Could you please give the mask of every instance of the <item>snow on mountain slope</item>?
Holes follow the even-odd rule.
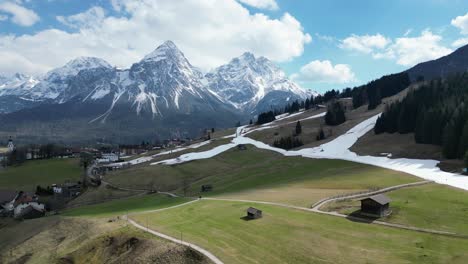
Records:
[[[311,96],[310,92],[300,87],[296,84],[288,79],[284,72],[272,62],[264,57],[257,58],[251,53],[247,52],[237,58],[233,58],[228,64],[220,66],[211,72],[205,75],[207,80],[209,89],[220,96],[227,103],[232,104],[235,108],[249,112],[254,111],[258,104],[270,93],[275,92],[276,96],[271,96],[266,103],[267,107],[275,106],[281,101],[283,107],[285,102],[289,98],[293,100],[298,99],[304,99]]]
[[[39,81],[33,77],[18,73],[16,73],[16,74],[10,77],[0,75],[0,96],[4,94],[11,94],[16,93],[20,90],[28,90],[35,86]]]
[[[111,65],[102,59],[91,57],[80,57],[69,62],[65,65],[48,72],[41,81],[41,82],[32,89],[30,95],[33,98],[38,98],[57,99],[57,103],[62,103],[68,100],[74,96],[74,93],[67,94],[66,88],[69,87],[70,81],[72,78],[76,76],[82,71],[101,69],[112,69]],[[87,84],[83,83],[84,87]]]

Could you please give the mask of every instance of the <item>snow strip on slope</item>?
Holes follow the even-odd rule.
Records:
[[[200,152],[196,152],[192,153],[184,154],[177,158],[165,160],[153,163],[151,163],[151,165],[155,165],[160,164],[170,165],[182,163],[187,162],[193,160],[205,159],[213,157],[230,149],[237,146],[239,144],[231,143],[227,143],[229,144],[222,145],[214,148],[208,151]]]
[[[135,165],[143,163],[148,162],[159,156],[161,156],[165,155],[182,151],[188,149],[195,149],[211,143],[211,140],[207,140],[209,141],[205,141],[193,144],[186,147],[179,147],[175,149],[158,153],[154,155],[145,157],[142,157],[128,161],[124,162],[120,162],[109,164],[114,166],[131,165]]]

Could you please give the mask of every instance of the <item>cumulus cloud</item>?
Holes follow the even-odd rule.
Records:
[[[458,16],[455,18],[451,20],[451,24],[456,27],[459,28],[462,34],[468,34],[468,11],[466,14],[462,16]]]
[[[101,8],[94,7],[83,13],[67,17],[58,17],[59,21],[69,26],[72,32],[68,32],[56,29],[49,29],[30,35],[0,35],[0,49],[3,51],[37,65],[40,70],[33,73],[41,73],[61,65],[78,56],[93,56],[100,57],[119,67],[127,67],[140,59],[166,40],[173,40],[193,64],[206,70],[220,65],[246,51],[252,52],[259,56],[264,56],[278,62],[286,61],[303,54],[304,45],[311,41],[311,36],[304,31],[299,21],[286,12],[277,20],[260,13],[252,14],[236,0],[183,0],[179,1],[167,0],[113,0],[112,5],[119,14],[107,17]],[[2,58],[0,62],[0,71],[15,72],[34,68],[18,63],[14,64]],[[87,23],[90,19],[94,23]]]
[[[453,42],[452,42],[451,46],[455,48],[457,48],[468,44],[468,38],[461,38],[459,39],[458,39]]]
[[[397,38],[391,46],[383,53],[376,53],[374,57],[378,58],[379,54],[384,58],[392,58],[396,59],[397,64],[405,66],[412,66],[418,63],[438,58],[446,55],[452,52],[451,49],[444,46],[440,43],[443,38],[439,35],[434,34],[429,30],[424,30],[419,37],[405,37]]]
[[[341,41],[340,47],[349,50],[371,55],[375,59],[388,59],[395,60],[397,64],[404,66],[412,66],[418,63],[438,58],[446,55],[452,52],[452,49],[448,48],[441,44],[442,38],[441,36],[433,33],[430,30],[426,29],[418,36],[414,37],[410,37],[406,34],[402,37],[392,40],[379,34],[375,35],[367,35],[361,36],[353,35]]]
[[[105,16],[105,12],[103,8],[95,6],[97,7],[93,7],[82,13],[66,17],[62,16],[57,16],[56,19],[63,24],[72,28],[76,28],[78,29],[84,27],[92,27],[100,24],[104,20]]]
[[[347,83],[355,81],[355,75],[351,69],[350,65],[342,64],[338,64],[334,65],[328,60],[314,60],[307,64],[302,67],[298,73],[292,75],[291,78],[298,81],[303,82],[311,82],[334,83]]]
[[[9,2],[4,2],[0,3],[0,12],[3,13],[9,14],[11,16],[11,20],[12,22],[21,26],[31,26],[33,25],[40,20],[40,17],[32,10],[26,8],[22,6],[17,3]],[[4,14],[0,14],[1,18],[5,19],[6,15]]]
[[[276,10],[279,8],[278,5],[275,0],[237,0],[242,3],[256,8],[263,9]]]
[[[339,46],[340,48],[353,51],[356,51],[368,54],[372,52],[375,49],[381,49],[386,47],[391,41],[391,40],[387,38],[380,34],[372,35],[364,35],[360,36],[353,34],[351,36],[346,38],[342,40]]]

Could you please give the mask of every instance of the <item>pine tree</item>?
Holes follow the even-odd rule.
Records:
[[[310,101],[308,97],[305,102],[305,107],[304,105],[305,109],[305,110],[309,110],[310,108]]]
[[[465,164],[465,168],[468,168],[468,150],[465,154],[464,159]]]
[[[462,153],[463,156],[467,153],[468,149],[468,122],[466,122],[463,129],[461,138],[460,139],[459,149],[459,153]]]
[[[302,127],[300,121],[297,121],[295,131],[297,136],[298,135],[302,133]]]

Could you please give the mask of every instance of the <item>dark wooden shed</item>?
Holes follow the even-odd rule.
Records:
[[[213,186],[208,184],[209,185],[202,185],[201,188],[201,192],[209,192],[213,190]]]
[[[361,214],[366,216],[375,217],[381,217],[388,216],[391,212],[390,207],[389,209],[389,204],[391,201],[388,197],[382,194],[378,194],[361,200]]]
[[[257,219],[262,217],[262,211],[258,209],[251,207],[250,206],[247,210],[247,218],[252,219]]]

